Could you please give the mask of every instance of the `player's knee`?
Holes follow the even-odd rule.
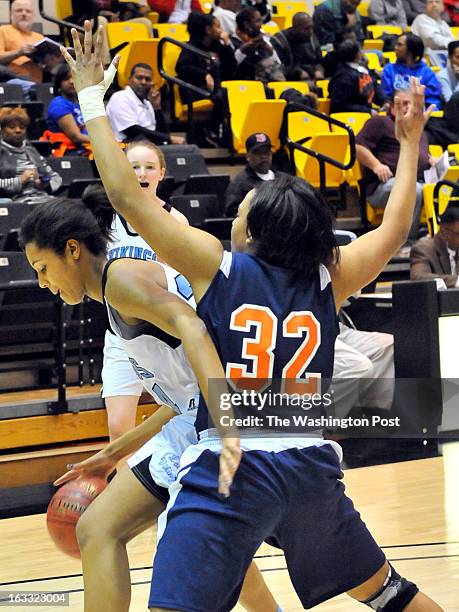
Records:
[[[81,550],[89,545],[99,545],[100,541],[105,541],[110,534],[110,528],[109,521],[105,520],[106,517],[100,516],[96,506],[89,506],[81,516],[76,526],[76,534],[79,546]]]
[[[394,568],[390,565],[386,578],[379,590],[365,600],[359,600],[373,610],[383,612],[399,612],[405,609],[418,593],[419,589],[414,583],[407,580],[398,574]]]

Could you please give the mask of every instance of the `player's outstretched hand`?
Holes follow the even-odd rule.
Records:
[[[99,27],[95,37],[93,37],[90,21],[86,20],[84,24],[84,48],[82,47],[80,39],[76,29],[72,29],[71,32],[75,56],[75,60],[70,54],[66,48],[62,47],[60,49],[64,58],[71,70],[75,89],[77,93],[88,87],[100,84],[107,80],[107,73],[104,74],[102,58],[102,47],[103,39],[102,26]],[[112,81],[120,58],[116,56],[107,72],[109,73]]]
[[[69,471],[68,471],[57,479],[53,484],[57,486],[76,478],[83,477],[91,477],[98,476],[103,478],[107,478],[112,473],[116,467],[118,460],[117,459],[108,455],[105,448],[91,457],[79,463],[68,465]]]
[[[425,100],[424,96],[425,88],[417,78],[411,77],[410,82],[410,88],[411,98],[407,109],[403,109],[401,101],[397,96],[394,98],[395,114],[395,133],[396,137],[400,142],[407,141],[419,143],[426,123],[435,108],[433,104],[425,111]]]
[[[224,496],[229,498],[231,485],[241,460],[242,454],[239,438],[232,438],[222,437],[222,448],[220,456],[220,462],[219,485],[218,492]]]

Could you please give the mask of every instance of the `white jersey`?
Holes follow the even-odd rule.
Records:
[[[128,325],[121,318],[115,309],[105,302],[105,284],[108,267],[116,261],[113,257],[106,265],[103,275],[103,287],[104,301],[107,307],[109,322],[111,330],[121,340],[133,369],[145,388],[155,399],[159,403],[169,404],[179,415],[197,408],[199,396],[199,388],[194,374],[186,356],[180,340],[169,335],[152,324],[146,322],[142,322],[136,325]],[[165,264],[157,262],[163,269],[166,275],[168,291],[178,296],[195,309],[196,307],[190,284],[182,275]]]
[[[111,240],[107,252],[108,260],[126,257],[154,261],[156,260],[156,254],[152,248],[147,244],[143,238],[134,231],[122,217],[116,214],[111,230]],[[170,207],[165,204],[164,208],[170,212]]]

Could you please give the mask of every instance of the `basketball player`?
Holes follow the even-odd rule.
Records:
[[[167,488],[175,480],[180,456],[185,448],[196,441],[194,424],[199,391],[196,376],[204,394],[208,395],[207,373],[212,370],[215,377],[224,376],[218,356],[201,320],[195,314],[191,287],[184,277],[163,263],[125,258],[107,260],[106,253],[113,212],[100,197],[92,200],[93,212],[82,202],[59,200],[36,206],[21,224],[20,237],[30,264],[35,269],[41,288],[47,288],[70,304],[79,303],[85,295],[106,304],[111,328],[129,357],[130,363],[144,387],[162,407],[139,427],[128,433],[128,443],[121,438],[99,453],[106,460],[100,472],[104,477],[128,454],[140,449],[129,461],[131,469],[123,468],[78,522],[78,535],[82,558],[85,589],[85,609],[91,611],[106,608],[113,612],[128,611],[130,599],[130,576],[126,548],[127,542],[154,522],[168,500]],[[254,564],[248,573],[247,597],[241,596],[241,605],[254,612],[276,612],[277,606]]]
[[[120,340],[107,329],[104,344],[104,354],[102,374],[102,396],[105,400],[110,440],[114,440],[135,426],[138,401],[143,389],[142,384],[132,367]],[[165,160],[161,149],[147,140],[136,140],[128,144],[126,155],[136,173],[140,185],[152,198],[152,205],[160,204],[179,221],[188,224],[186,217],[177,210],[156,197],[159,182],[164,178],[166,170]],[[133,231],[122,217],[116,215],[111,229],[108,250],[109,259],[124,257],[138,258],[146,260],[155,260],[156,256],[154,252],[137,233]],[[107,198],[104,190],[98,186],[90,186],[85,191],[82,199],[95,198]]]
[[[262,185],[244,198],[232,229],[233,254],[224,252],[219,240],[194,228],[182,226],[158,207],[147,207],[135,176],[126,160],[109,146],[115,141],[104,110],[103,97],[114,69],[103,75],[100,34],[93,53],[90,23],[86,22],[84,52],[76,32],[72,31],[76,60],[62,47],[63,55],[70,66],[102,180],[113,205],[159,254],[189,279],[198,305],[197,310],[213,337],[228,378],[237,388],[249,380],[283,379],[286,387],[319,392],[321,380],[332,376],[334,343],[337,333],[336,312],[346,298],[374,279],[407,238],[414,207],[419,141],[431,108],[424,113],[424,88],[414,79],[405,109],[396,97],[396,133],[401,145],[396,178],[381,226],[338,251],[332,229],[332,216],[323,198],[303,181],[292,177]],[[290,576],[304,607],[308,609],[342,592],[378,611],[437,611],[442,609],[390,566],[343,490],[339,445],[311,435],[285,436],[241,436],[242,461],[237,442],[218,438],[217,423],[211,423],[203,395],[200,401],[196,426],[201,441],[183,452],[178,480],[170,489],[171,498],[161,523],[149,604],[150,610],[203,611],[229,610],[235,605],[249,562],[264,539],[273,538],[284,551]],[[225,500],[216,492],[220,453],[220,468],[235,475],[231,496]],[[211,416],[216,407],[208,406]]]

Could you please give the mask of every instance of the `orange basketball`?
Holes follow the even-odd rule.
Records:
[[[57,547],[66,554],[76,558],[80,558],[80,552],[76,536],[76,525],[81,515],[97,496],[107,485],[107,481],[99,477],[92,477],[86,478],[82,477],[70,481],[61,486],[50,501],[47,512],[47,527],[50,535]]]

